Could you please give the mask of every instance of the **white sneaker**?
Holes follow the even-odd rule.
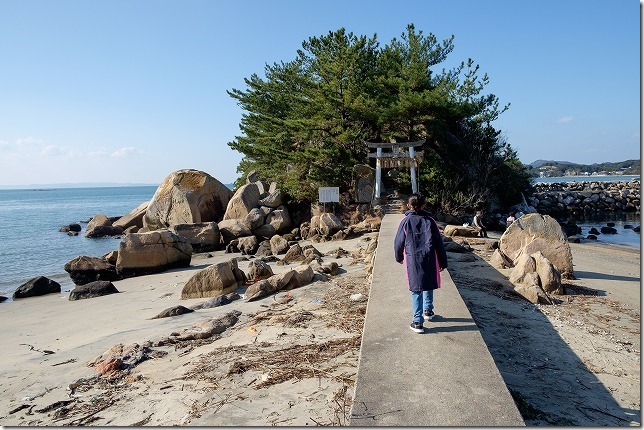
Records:
[[[422,333],[424,332],[424,328],[422,323],[411,322],[410,329],[415,332],[418,333]]]

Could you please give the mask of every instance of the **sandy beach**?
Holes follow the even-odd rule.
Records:
[[[640,249],[615,245],[571,244],[576,280],[563,280],[566,295],[556,296],[557,305],[532,305],[509,293],[509,269],[499,270],[488,265],[493,239],[467,239],[478,258],[473,262],[462,262],[452,254],[450,273],[477,324],[504,379],[520,409],[527,425],[611,426],[641,425],[640,404],[641,383],[640,378]]]
[[[340,273],[325,280],[320,275],[309,285],[251,302],[240,299],[226,305],[167,318],[151,319],[166,309],[178,305],[189,307],[202,303],[207,299],[180,300],[182,285],[197,271],[215,263],[241,256],[221,251],[193,256],[191,267],[114,282],[120,293],[91,299],[68,301],[68,294],[54,294],[4,303],[2,323],[7,342],[0,355],[4,376],[0,385],[0,422],[3,426],[80,425],[138,426],[207,425],[327,425],[344,423],[356,370],[368,288],[363,254],[368,242],[377,238],[377,232],[356,239],[315,244],[319,252],[335,254],[324,257],[325,262],[334,261],[340,265]],[[135,350],[141,360],[128,369],[101,377],[87,364],[118,344]],[[223,318],[238,311],[237,321],[220,334],[206,339],[189,340],[155,347],[172,334],[185,334],[206,321]],[[280,266],[270,263],[276,274],[294,266]],[[249,261],[239,261],[239,268],[246,271]],[[349,252],[337,257],[339,247]]]
[[[114,282],[120,293],[86,300],[68,301],[68,292],[2,303],[4,342],[0,362],[4,370],[0,390],[0,424],[4,426],[85,425],[108,426],[269,426],[346,425],[358,362],[362,326],[370,282],[365,269],[364,249],[377,236],[376,232],[355,239],[313,244],[330,260],[342,265],[339,275],[318,278],[306,286],[247,303],[243,298],[224,305],[166,318],[153,318],[164,310],[177,305],[189,307],[204,303],[204,299],[180,300],[182,286],[197,270],[241,255],[218,252],[194,255],[191,267]],[[476,256],[475,261],[461,261],[461,254],[450,254],[449,271],[472,314],[512,394],[524,402],[521,406],[527,425],[640,425],[640,257],[638,249],[572,243],[576,280],[566,282],[567,295],[558,297],[561,303],[553,306],[533,305],[508,292],[506,275],[487,264],[492,240],[467,238]],[[96,371],[113,357],[121,357],[125,369],[100,376]],[[213,324],[220,329],[212,337],[194,336]],[[291,267],[270,263],[275,274]],[[630,411],[628,423],[617,410]],[[245,271],[249,262],[241,260],[238,266]]]

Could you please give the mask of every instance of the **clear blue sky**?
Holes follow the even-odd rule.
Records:
[[[203,170],[225,183],[234,181],[241,156],[226,145],[238,135],[241,110],[225,91],[234,88],[245,89],[243,79],[254,73],[263,74],[265,64],[292,60],[304,40],[343,28],[358,35],[377,36],[381,46],[404,33],[407,23],[442,40],[454,35],[455,49],[443,66],[451,67],[471,57],[491,79],[487,91],[512,106],[494,125],[503,131],[525,164],[541,159],[589,163],[640,159],[640,2],[635,0],[488,0],[310,1],[122,0],[68,1],[0,0],[0,185],[95,182],[131,182],[157,184],[173,171],[187,167]]]

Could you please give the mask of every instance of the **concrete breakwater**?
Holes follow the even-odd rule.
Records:
[[[527,203],[540,213],[553,216],[570,215],[588,215],[609,212],[640,212],[640,181],[635,179],[630,181],[606,182],[593,181],[585,182],[570,182],[538,183],[534,184],[534,193],[527,198]]]

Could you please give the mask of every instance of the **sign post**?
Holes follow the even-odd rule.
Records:
[[[326,208],[325,203],[330,202],[340,202],[339,195],[339,187],[319,187],[319,203],[323,203],[324,212],[326,212]]]

